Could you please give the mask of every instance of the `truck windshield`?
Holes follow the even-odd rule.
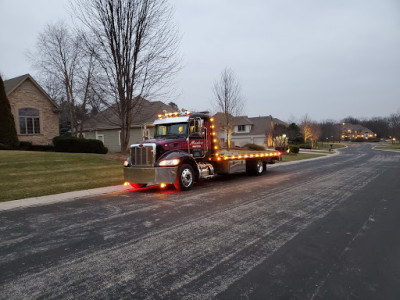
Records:
[[[187,135],[187,123],[176,123],[174,124],[170,124],[156,125],[156,132],[155,137],[169,137],[173,136],[182,137],[186,137]]]

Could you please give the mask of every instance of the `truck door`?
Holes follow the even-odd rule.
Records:
[[[204,157],[208,149],[207,150],[206,136],[206,132],[204,124],[204,119],[200,118],[194,118],[189,120],[189,150],[191,154],[192,154],[194,158],[199,158]]]

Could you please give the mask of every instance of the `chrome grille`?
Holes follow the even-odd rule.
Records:
[[[146,144],[142,145],[136,144],[135,145],[131,145],[131,164],[134,166],[153,166],[155,161],[155,144]]]

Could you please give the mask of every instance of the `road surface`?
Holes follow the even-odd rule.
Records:
[[[400,154],[373,150],[370,144],[353,144],[336,156],[294,164],[275,166],[261,177],[249,177],[244,175],[226,176],[197,184],[188,192],[177,193],[173,189],[163,190],[151,188],[104,196],[89,197],[47,205],[0,211],[0,299],[50,298],[211,299],[400,299]]]

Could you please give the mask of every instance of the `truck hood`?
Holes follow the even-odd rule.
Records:
[[[141,144],[145,144],[154,143],[161,146],[164,150],[171,150],[176,149],[187,148],[187,143],[185,138],[170,139],[154,138],[155,139],[150,139],[142,142]]]

